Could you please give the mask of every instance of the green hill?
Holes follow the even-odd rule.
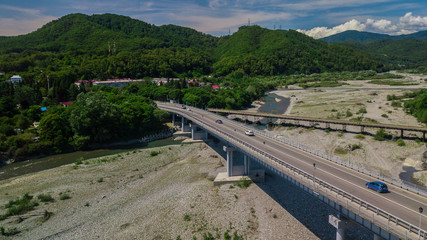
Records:
[[[266,75],[322,72],[327,71],[353,71],[369,69],[382,71],[383,65],[345,46],[330,46],[325,42],[313,39],[295,31],[270,30],[255,26],[243,26],[233,35],[220,38],[198,32],[193,29],[172,25],[156,26],[124,16],[109,14],[94,15],[70,14],[47,24],[36,31],[25,35],[10,37],[0,37],[0,71],[10,75],[20,73],[26,83],[43,82],[46,78],[41,72],[49,76],[50,81],[55,85],[67,86],[75,80],[88,79],[162,77],[190,77],[211,74],[222,76],[239,70],[251,75]]]
[[[303,73],[315,73],[327,71],[354,71],[368,69],[381,70],[382,65],[370,59],[365,55],[343,46],[330,46],[326,43],[312,38],[293,30],[286,31],[282,30],[270,30],[262,28],[258,26],[246,26],[240,28],[238,32],[221,40],[215,52],[217,62],[214,65],[215,72],[219,75],[227,74],[233,71],[240,70],[249,73],[264,75]]]
[[[18,52],[28,50],[53,51],[67,51],[98,52],[96,53],[108,52],[109,44],[111,50],[115,41],[116,48],[122,51],[129,51],[143,48],[144,49],[167,48],[171,47],[192,48],[203,48],[216,46],[216,38],[212,36],[201,33],[189,28],[171,25],[157,27],[129,17],[111,14],[94,15],[90,16],[82,14],[70,14],[47,24],[38,30],[29,34],[13,37],[5,37],[0,40],[0,52]]]

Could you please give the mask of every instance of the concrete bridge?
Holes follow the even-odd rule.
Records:
[[[181,122],[183,131],[191,131],[193,139],[206,139],[209,133],[224,142],[224,149],[227,154],[227,176],[233,176],[233,154],[237,151],[245,155],[244,168],[244,175],[250,172],[251,161],[255,161],[293,183],[337,211],[338,215],[329,215],[329,221],[337,230],[337,239],[345,239],[345,229],[352,224],[358,224],[368,229],[374,233],[374,239],[427,239],[427,220],[422,211],[427,205],[427,191],[420,189],[415,192],[396,182],[386,181],[389,186],[389,193],[380,194],[366,188],[365,182],[378,180],[369,175],[324,158],[323,154],[303,151],[290,141],[286,141],[269,136],[262,132],[254,130],[256,136],[248,136],[244,133],[249,127],[207,111],[195,108],[183,109],[181,105],[157,102],[158,107],[172,113],[174,121],[177,115],[182,118]],[[223,120],[221,125],[215,121],[219,119]],[[187,121],[192,121],[189,127]]]
[[[423,141],[425,142],[425,137],[427,130],[425,127],[409,126],[387,124],[375,123],[359,122],[334,119],[323,119],[307,117],[299,116],[294,116],[275,114],[264,113],[245,111],[232,110],[218,109],[214,109],[208,108],[207,110],[212,112],[225,114],[230,115],[238,115],[246,117],[249,116],[269,119],[269,123],[273,121],[273,119],[278,119],[279,124],[288,123],[292,123],[296,125],[300,125],[303,122],[307,123],[311,126],[316,127],[316,124],[324,124],[324,128],[329,129],[331,128],[331,125],[336,125],[341,126],[341,131],[346,131],[347,126],[353,126],[360,127],[360,131],[361,133],[365,132],[366,127],[367,128],[385,129],[392,130],[396,130],[400,131],[401,138],[405,137],[404,136],[404,131],[408,132],[412,132],[421,133]]]

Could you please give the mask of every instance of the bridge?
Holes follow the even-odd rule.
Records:
[[[427,192],[422,190],[415,191],[393,181],[386,181],[389,186],[389,193],[381,194],[365,188],[365,182],[378,180],[371,176],[344,165],[329,160],[321,153],[303,151],[290,141],[276,138],[259,131],[254,130],[256,136],[248,136],[244,133],[249,127],[207,111],[195,108],[183,109],[181,105],[157,102],[158,107],[172,113],[173,119],[180,115],[183,131],[191,131],[193,139],[206,139],[208,134],[213,135],[224,142],[224,149],[227,153],[227,176],[233,176],[233,152],[238,151],[244,154],[244,173],[249,174],[249,161],[255,161],[263,165],[266,169],[275,173],[295,184],[319,200],[336,210],[338,216],[330,215],[328,220],[337,230],[337,239],[345,239],[345,228],[350,224],[360,224],[374,233],[374,239],[427,239],[427,218],[421,213],[427,203]],[[221,125],[215,121],[219,119],[223,120]],[[191,120],[191,128],[185,123]]]
[[[292,121],[298,125],[300,121],[307,122],[312,124],[319,123],[325,124],[325,128],[329,129],[331,124],[340,125],[342,126],[341,130],[345,131],[347,126],[355,126],[360,127],[360,132],[364,132],[366,128],[372,128],[383,129],[396,130],[400,131],[402,139],[403,137],[404,131],[422,133],[424,143],[425,141],[425,135],[427,131],[427,128],[423,127],[412,126],[394,125],[390,124],[372,123],[362,122],[350,121],[335,119],[322,119],[309,117],[297,116],[284,115],[276,114],[262,113],[246,111],[231,110],[219,109],[208,108],[207,110],[211,112],[220,113],[230,115],[230,114],[244,116],[250,116],[271,119],[279,119],[283,121],[280,123],[285,123],[286,119]]]

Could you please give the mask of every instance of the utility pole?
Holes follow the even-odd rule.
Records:
[[[350,159],[351,147],[352,146],[348,145],[348,166],[350,166]]]
[[[250,18],[248,18],[248,26],[250,26]]]

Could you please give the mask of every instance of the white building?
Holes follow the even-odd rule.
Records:
[[[14,83],[18,83],[22,82],[22,80],[21,76],[17,75],[13,75],[10,80],[14,85]]]

